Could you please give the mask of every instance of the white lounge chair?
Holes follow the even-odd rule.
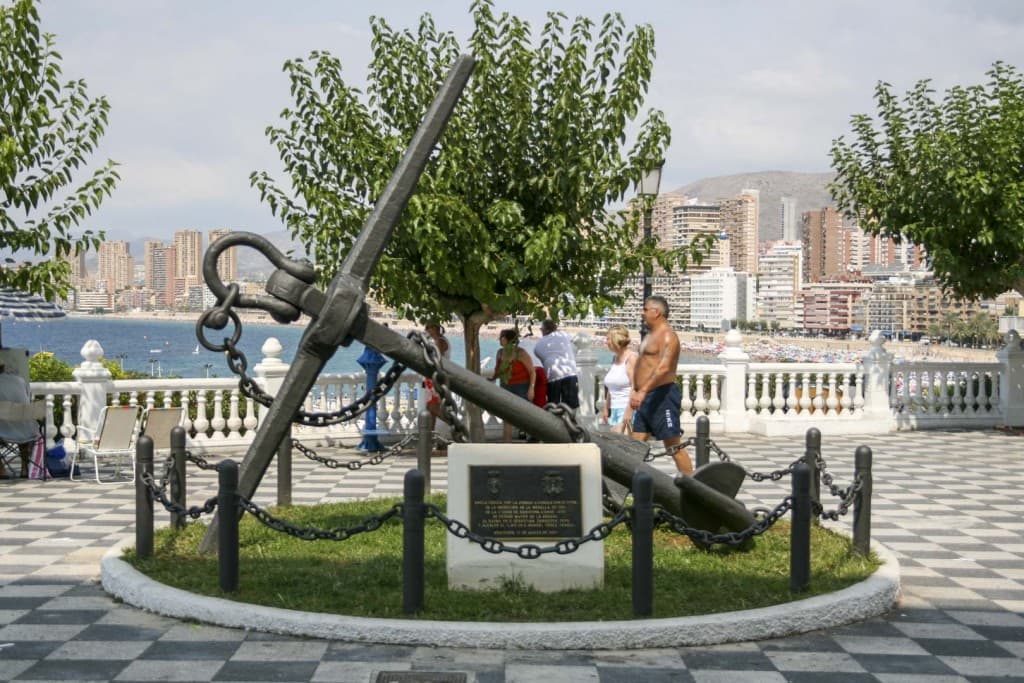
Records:
[[[181,424],[184,413],[182,407],[151,407],[144,410],[141,433],[152,438],[154,445],[154,452],[165,452],[171,448],[170,437],[172,429]]]
[[[139,428],[139,408],[135,406],[106,406],[101,411],[98,428],[94,431],[85,427],[79,427],[77,445],[72,459],[70,479],[75,479],[75,466],[80,456],[92,457],[95,477],[98,483],[113,483],[119,480],[122,463],[127,462],[131,467],[131,481],[135,479],[135,441]],[[114,479],[105,481],[100,476],[100,460],[113,462],[114,468]]]

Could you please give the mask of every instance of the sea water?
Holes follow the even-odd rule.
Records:
[[[97,340],[103,349],[105,358],[119,362],[124,368],[152,376],[201,377],[227,377],[232,375],[224,355],[209,351],[198,344],[194,322],[178,320],[128,319],[93,316],[80,316],[40,322],[3,321],[1,329],[3,346],[28,349],[31,355],[45,350],[75,367],[82,362],[81,349],[87,340]],[[260,348],[269,337],[277,337],[282,347],[281,361],[292,362],[305,327],[296,325],[262,324],[243,322],[238,348],[246,355],[249,371],[264,358]],[[348,347],[340,347],[325,366],[324,373],[354,373],[363,370],[356,361],[366,347],[355,341]],[[464,338],[449,328],[448,338],[451,345],[451,360],[464,366]],[[495,337],[481,336],[481,359],[494,358],[500,345]],[[612,355],[596,340],[595,351],[601,364],[611,363]],[[526,338],[521,345],[532,352],[534,339]],[[216,343],[222,340],[213,338],[210,330],[206,330],[209,341]],[[700,362],[699,358],[686,357],[682,362]]]

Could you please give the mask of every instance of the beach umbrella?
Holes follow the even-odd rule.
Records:
[[[54,304],[37,295],[27,293],[8,287],[0,287],[0,322],[5,318],[10,318],[23,321],[43,321],[65,317],[65,311]],[[0,334],[0,348],[2,348],[2,334]]]

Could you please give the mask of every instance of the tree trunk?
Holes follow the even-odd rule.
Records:
[[[482,311],[477,311],[463,318],[463,327],[465,351],[465,369],[480,375],[480,356],[479,329],[490,320],[487,314]],[[485,435],[481,410],[479,406],[464,399],[464,404],[469,422],[471,442],[485,442]]]

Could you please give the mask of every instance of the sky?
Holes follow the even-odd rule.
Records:
[[[262,233],[283,229],[248,183],[250,172],[263,169],[280,179],[282,167],[264,132],[290,103],[283,62],[325,49],[340,58],[348,82],[363,84],[370,55],[369,15],[382,16],[394,29],[415,28],[422,12],[431,12],[439,28],[453,30],[462,41],[470,34],[469,0],[435,2],[315,0],[41,0],[42,28],[55,35],[66,78],[85,78],[91,94],[107,96],[112,108],[108,129],[97,156],[119,162],[122,179],[114,193],[82,227],[106,230],[110,239],[169,238],[176,230],[225,227]],[[648,2],[498,0],[495,7],[527,19],[538,34],[549,10],[599,19],[605,12],[620,12],[629,26],[648,22],[655,28],[657,56],[646,106],[663,110],[673,132],[663,175],[662,192],[705,177],[768,170],[828,172],[831,140],[848,131],[851,114],[874,112],[873,90],[881,79],[903,92],[921,78],[931,78],[938,89],[983,82],[992,63],[999,59],[1024,69],[1024,2],[1013,0],[652,0]]]

